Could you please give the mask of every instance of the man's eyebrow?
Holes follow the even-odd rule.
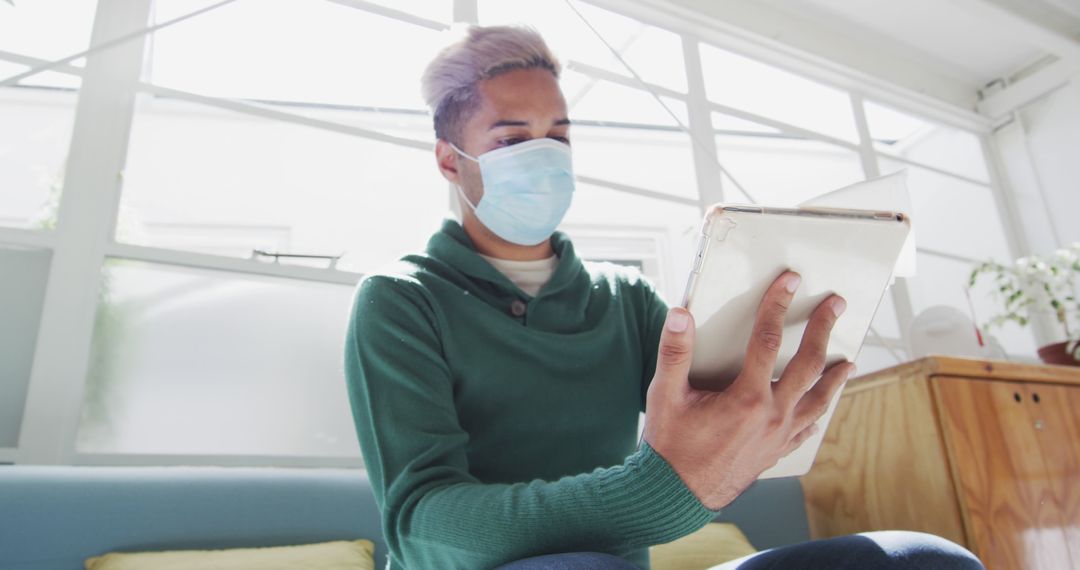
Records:
[[[505,126],[528,126],[530,122],[519,120],[507,120],[498,120],[489,127],[489,130]],[[557,126],[562,125],[568,125],[572,123],[568,117],[554,121],[553,125]]]
[[[489,127],[489,130],[504,126],[527,126],[529,125],[528,121],[514,120],[498,120]]]

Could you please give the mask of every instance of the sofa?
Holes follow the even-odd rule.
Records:
[[[367,538],[376,543],[376,568],[384,568],[387,552],[374,499],[364,471],[355,469],[247,468],[219,467],[117,467],[0,465],[0,570],[77,570],[85,558],[111,551],[225,548],[298,544],[343,539]],[[736,523],[758,550],[810,539],[801,486],[796,478],[759,481],[720,513],[717,521]]]

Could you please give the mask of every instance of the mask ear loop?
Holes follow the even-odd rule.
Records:
[[[453,185],[463,200],[475,213],[477,209],[468,198],[459,184],[454,183]],[[479,164],[479,160],[469,155],[460,149],[451,141],[447,141],[450,147],[460,155]]]

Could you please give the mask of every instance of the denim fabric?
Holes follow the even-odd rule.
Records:
[[[959,545],[941,537],[925,533],[906,531],[876,531],[825,539],[815,540],[767,550],[716,566],[709,570],[831,569],[890,570],[908,569],[929,570],[984,570],[983,565],[973,554]]]
[[[621,558],[612,555],[592,552],[576,552],[574,553],[556,554],[539,556],[520,560],[499,566],[495,570],[639,570],[637,566]]]
[[[877,531],[811,541],[770,549],[716,566],[707,570],[839,570],[984,570],[984,567],[974,555],[964,548],[946,539],[930,534],[907,531]],[[501,566],[496,570],[630,570],[636,567],[623,559],[600,553],[583,552],[540,556],[517,561]]]

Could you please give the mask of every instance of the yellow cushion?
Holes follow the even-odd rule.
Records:
[[[85,560],[85,570],[277,570],[295,569],[312,570],[374,570],[373,552],[374,544],[368,540],[338,541],[292,546],[211,550],[184,550],[132,553],[109,553]]]
[[[650,562],[653,570],[701,570],[757,552],[737,526],[729,523],[708,523],[705,527],[691,534],[669,543],[650,547]]]

